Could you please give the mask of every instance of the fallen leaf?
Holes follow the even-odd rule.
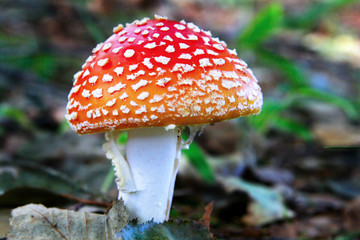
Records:
[[[285,206],[283,199],[280,193],[273,189],[272,188],[257,184],[247,182],[241,179],[234,177],[229,177],[225,178],[219,178],[219,180],[223,185],[228,192],[241,191],[246,192],[253,201],[247,206],[248,214],[243,218],[244,222],[250,225],[261,225],[272,222],[277,220],[290,218],[294,216],[293,212]]]
[[[200,218],[199,223],[208,228],[209,229],[210,229],[211,215],[213,208],[213,202],[211,202],[206,206],[205,207],[205,212],[201,219]]]
[[[330,147],[356,147],[360,146],[360,133],[359,128],[343,124],[337,124],[331,123],[333,124],[321,124],[315,125],[314,130],[315,135],[320,142],[325,146]]]
[[[10,231],[7,237],[9,240],[28,239],[50,239],[54,240],[61,239],[105,239],[109,240],[118,239],[114,237],[118,231],[125,227],[128,221],[128,215],[125,209],[122,201],[117,201],[110,210],[107,215],[84,212],[78,212],[54,208],[47,208],[40,204],[30,204],[14,209],[11,214],[10,225]]]

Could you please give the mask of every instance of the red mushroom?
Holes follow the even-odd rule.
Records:
[[[122,198],[132,218],[137,218],[141,222],[152,220],[159,223],[168,219],[176,176],[178,169],[182,145],[181,140],[181,132],[185,126],[192,126],[190,131],[195,132],[204,125],[239,117],[259,113],[262,105],[262,93],[255,77],[245,63],[238,58],[235,50],[229,50],[224,42],[212,37],[210,33],[200,29],[192,23],[170,21],[165,18],[156,16],[155,20],[145,19],[128,24],[125,29],[120,25],[114,29],[114,34],[103,43],[98,44],[80,72],[76,74],[73,87],[69,94],[66,117],[73,130],[80,134],[106,132],[107,142],[104,147],[116,170],[119,198]],[[125,157],[122,156],[116,142],[120,130],[128,130],[128,136]]]

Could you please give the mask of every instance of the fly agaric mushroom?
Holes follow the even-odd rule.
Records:
[[[204,125],[248,115],[257,114],[262,108],[262,93],[256,79],[244,61],[238,58],[235,50],[229,50],[224,42],[212,37],[210,32],[202,30],[192,23],[171,21],[159,16],[151,20],[146,18],[129,24],[124,28],[120,25],[114,28],[114,34],[94,48],[93,53],[75,76],[73,87],[69,93],[66,117],[72,129],[79,134],[106,132],[105,150],[115,168],[119,198],[123,199],[131,218],[138,218],[139,222],[149,221],[162,222],[168,219],[172,200],[175,180],[179,164],[181,149],[191,142],[197,131]],[[121,130],[128,130],[128,139],[124,158],[117,144],[117,138]],[[181,132],[185,126],[190,126],[190,139],[186,142],[181,141]]]

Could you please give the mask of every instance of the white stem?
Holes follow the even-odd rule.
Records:
[[[163,127],[133,129],[128,131],[128,139],[126,147],[126,159],[130,167],[131,172],[137,188],[135,192],[124,191],[120,189],[119,198],[123,199],[127,210],[130,214],[130,218],[138,218],[138,222],[145,222],[153,219],[156,222],[162,222],[168,219],[170,210],[176,176],[179,164],[181,147],[181,140],[178,136],[178,129],[171,130],[167,130]]]

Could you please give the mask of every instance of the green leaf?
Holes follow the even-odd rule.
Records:
[[[0,107],[0,118],[9,118],[14,120],[21,124],[22,126],[26,128],[30,126],[30,124],[29,120],[25,114],[22,110],[15,107],[11,106],[7,104],[1,104]]]
[[[306,141],[310,141],[314,138],[311,130],[301,123],[290,118],[282,116],[287,109],[291,107],[294,102],[294,97],[288,97],[280,101],[278,100],[269,99],[264,102],[262,109],[261,114],[248,118],[250,123],[256,129],[262,133],[264,133],[271,128],[275,128],[292,134]]]
[[[220,178],[220,182],[224,185],[225,189],[230,192],[237,191],[242,191],[246,192],[253,201],[248,207],[248,215],[244,219],[245,222],[252,225],[260,225],[272,222],[277,220],[289,218],[293,216],[293,212],[286,207],[283,200],[282,196],[275,190],[269,187],[253,183],[250,183],[236,177],[229,177],[227,178]]]
[[[188,150],[183,150],[183,152],[188,158],[192,166],[196,167],[195,168],[204,180],[209,183],[213,183],[215,182],[215,178],[214,173],[207,160],[203,152],[197,144],[193,142],[190,146]]]
[[[308,87],[302,87],[293,92],[295,93],[293,94],[297,94],[298,96],[315,99],[321,101],[326,102],[335,106],[336,106],[341,109],[351,118],[359,118],[359,111],[354,103],[347,99],[328,92],[322,91]]]
[[[284,75],[291,85],[291,87],[307,86],[308,84],[307,78],[303,70],[297,66],[294,62],[263,48],[259,48],[255,51],[259,57],[259,59],[272,68],[274,68]]]
[[[310,129],[301,123],[290,119],[282,118],[279,117],[276,121],[272,121],[272,126],[276,128],[292,134],[297,136],[301,138],[306,141],[310,141],[313,140],[313,135]]]
[[[206,227],[198,223],[193,222],[189,221],[170,221],[163,223],[157,223],[149,222],[141,225],[133,223],[128,224],[118,235],[116,239],[120,239],[127,240],[195,240],[210,240],[211,238],[209,231]]]
[[[263,104],[261,112],[261,114],[255,116],[251,116],[247,118],[252,125],[259,131],[263,133],[265,133],[271,126],[272,122],[277,120],[281,114],[287,107],[287,105],[282,101],[271,99],[267,99]]]
[[[282,26],[283,14],[283,6],[277,3],[272,3],[260,11],[241,34],[238,38],[239,47],[243,46],[252,48],[256,47],[273,34],[276,30]]]
[[[310,28],[317,24],[320,20],[322,18],[329,17],[329,14],[349,4],[356,2],[356,0],[328,0],[326,1],[319,1],[316,3],[312,4],[304,11],[297,16],[293,16],[288,18],[285,20],[285,24],[290,27],[301,28]]]

